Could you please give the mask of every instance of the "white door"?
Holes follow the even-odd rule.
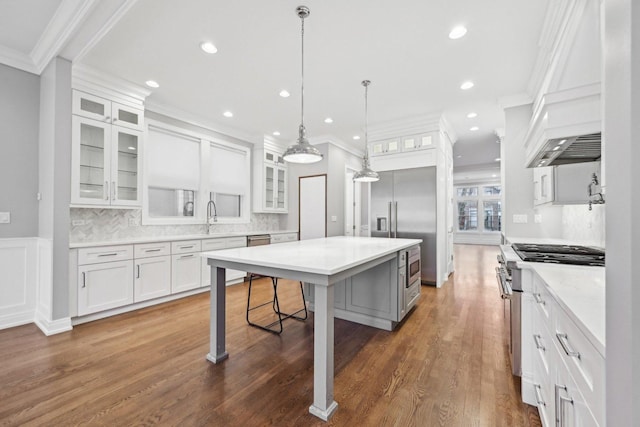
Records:
[[[326,237],[326,175],[316,175],[318,176],[299,177],[299,220],[300,240]]]

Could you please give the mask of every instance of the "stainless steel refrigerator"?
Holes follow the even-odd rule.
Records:
[[[431,284],[436,284],[436,256],[437,252],[436,229],[436,166],[419,168],[380,172],[380,180],[371,184],[371,193],[370,228],[372,237],[396,238],[411,238],[422,239],[421,250],[421,275],[422,283]]]

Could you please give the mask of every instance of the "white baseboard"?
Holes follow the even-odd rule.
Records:
[[[533,406],[537,406],[537,402],[535,393],[535,389],[533,379],[523,375],[521,379],[521,390],[522,398],[523,402]]]
[[[65,332],[72,330],[72,326],[71,319],[67,318],[59,319],[51,321],[42,318],[36,313],[35,323],[42,332],[47,336],[53,335]]]
[[[0,317],[0,330],[23,325],[33,323],[33,310],[29,310],[29,311],[13,313],[1,316]]]
[[[340,319],[345,320],[388,331],[392,331],[398,323],[392,321],[362,314],[346,311],[338,308],[334,308],[334,317]],[[308,310],[314,312],[314,303],[309,303]]]

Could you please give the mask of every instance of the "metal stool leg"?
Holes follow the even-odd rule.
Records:
[[[277,304],[277,278],[271,280],[274,282],[274,292],[275,298],[274,311],[280,315],[285,316],[281,318],[283,319],[292,318],[298,320],[303,321],[307,319],[308,314],[306,304],[304,298],[304,294],[303,285],[300,280],[300,286],[302,301],[302,308],[290,314],[279,311],[279,304],[278,307],[278,311],[276,311],[275,304]],[[304,310],[304,317],[300,316],[297,316],[297,314],[303,312]]]
[[[247,302],[246,317],[247,323],[251,326],[259,328],[272,333],[279,334],[283,331],[282,323],[283,317],[279,310],[279,304],[277,298],[276,288],[277,284],[277,279],[272,278],[272,282],[274,290],[274,298],[271,300],[253,307],[251,307],[251,294],[252,282],[254,275],[250,273],[249,280],[248,297]],[[249,312],[271,303],[274,310],[279,319],[267,325],[261,325],[251,322],[249,316]],[[278,329],[272,328],[276,324],[280,325]]]

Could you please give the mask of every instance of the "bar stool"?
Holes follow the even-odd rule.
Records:
[[[282,321],[291,318],[301,321],[306,320],[308,315],[304,297],[303,284],[299,281],[303,308],[289,314],[280,311],[280,309],[277,292],[278,281],[278,277],[270,277],[273,288],[273,299],[251,307],[251,292],[253,279],[261,276],[255,275],[249,272],[249,282],[247,303],[246,316],[247,323],[251,326],[279,335],[283,331]],[[264,306],[271,304],[272,308],[278,319],[266,325],[261,325],[250,321],[250,312]],[[304,316],[298,316],[300,312],[304,312]],[[279,326],[277,328],[273,327],[277,325]]]

